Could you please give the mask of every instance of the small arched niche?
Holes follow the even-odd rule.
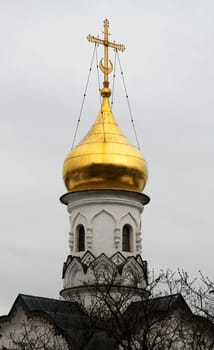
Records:
[[[76,251],[79,252],[84,251],[85,249],[85,229],[83,225],[81,224],[79,224],[76,229]]]
[[[133,235],[132,228],[129,224],[125,224],[122,229],[122,251],[128,252],[132,252],[133,250]]]

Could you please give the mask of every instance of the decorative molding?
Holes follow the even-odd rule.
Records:
[[[87,268],[91,263],[91,262],[95,260],[95,258],[91,252],[87,251],[83,257],[82,256],[81,263],[83,263],[87,265]]]
[[[136,234],[136,250],[139,255],[142,251],[142,241],[141,232],[137,231]]]
[[[87,228],[86,231],[86,241],[87,247],[85,247],[92,250],[93,248],[93,232],[92,228]]]
[[[91,219],[91,225],[93,225],[94,220],[99,216],[105,214],[113,219],[115,225],[116,227],[116,220],[113,214],[108,211],[104,209],[101,209],[103,210],[99,210],[96,214],[95,213]]]
[[[120,228],[115,228],[114,233],[114,248],[120,250],[121,234],[121,232]]]
[[[149,197],[144,194],[137,193],[128,191],[118,190],[93,190],[89,191],[82,191],[74,193],[67,193],[60,198],[61,202],[67,205],[68,212],[71,213],[74,208],[78,207],[92,204],[96,203],[100,205],[108,203],[110,204],[129,205],[136,208],[142,212],[143,210],[143,205],[146,205],[149,201]]]
[[[74,248],[74,232],[69,232],[69,241],[68,239],[70,251],[73,252]]]
[[[119,252],[115,253],[111,258],[111,260],[116,266],[120,266],[122,264],[126,261],[126,258]]]
[[[73,226],[73,228],[77,226],[79,224],[81,224],[87,227],[88,227],[88,222],[87,217],[80,212],[78,212],[74,218],[71,218],[71,223]]]
[[[119,252],[115,253],[110,259],[103,252],[96,259],[90,251],[87,251],[82,258],[69,256],[64,264],[63,272],[64,284],[64,290],[80,286],[87,289],[88,285],[96,284],[97,282],[101,284],[106,282],[108,278],[112,283],[112,275],[115,283],[119,281],[121,286],[134,285],[135,281],[138,288],[146,288],[147,282],[147,262],[142,260],[141,255],[134,256],[130,256],[127,258]]]
[[[77,274],[79,273],[83,276],[84,275],[83,272],[84,272],[83,265],[80,261],[80,260],[75,257],[74,257],[68,266],[65,272],[64,277],[64,288],[68,288],[73,287],[77,284],[76,279]],[[83,279],[80,280],[82,281],[79,281],[78,285],[80,285],[83,283]]]
[[[137,222],[133,215],[129,212],[127,213],[121,217],[120,222],[121,223],[125,222],[125,224],[127,223],[128,225],[129,223],[128,219],[126,223],[126,217],[127,218],[131,218],[132,222],[134,222],[135,228],[137,227]]]

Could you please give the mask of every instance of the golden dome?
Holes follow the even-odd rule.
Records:
[[[140,151],[130,143],[119,127],[114,117],[110,106],[108,97],[110,96],[111,92],[109,88],[104,88],[102,91],[103,100],[101,109],[95,122],[88,133],[80,143],[70,152],[65,160],[63,168],[63,177],[65,185],[68,191],[73,192],[85,190],[106,189],[127,190],[137,192],[142,192],[147,181],[148,174],[147,165]]]
[[[125,46],[108,40],[109,35],[108,31],[109,27],[109,23],[106,18],[104,21],[104,39],[96,38],[90,35],[87,38],[89,42],[103,45],[104,49],[104,60],[100,60],[100,68],[104,75],[103,88],[101,92],[103,99],[101,109],[95,122],[90,130],[83,140],[70,152],[65,160],[63,168],[63,178],[66,186],[69,192],[73,192],[85,190],[108,189],[125,190],[137,192],[142,192],[147,181],[148,173],[146,162],[138,149],[132,145],[123,134],[116,122],[109,104],[109,98],[112,92],[109,88],[108,75],[112,72],[113,68],[112,62],[108,58],[108,48],[110,47],[120,51],[125,51]]]

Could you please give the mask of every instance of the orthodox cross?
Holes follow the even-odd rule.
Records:
[[[103,61],[103,57],[100,61],[99,66],[101,70],[104,74],[104,86],[108,87],[107,86],[109,85],[108,80],[108,74],[110,74],[111,73],[113,69],[113,65],[111,61],[111,60],[108,59],[108,47],[115,48],[113,49],[119,50],[123,52],[125,50],[125,46],[120,44],[117,44],[108,40],[109,34],[108,30],[109,28],[109,22],[106,18],[104,21],[104,38],[103,40],[90,35],[89,34],[87,38],[89,42],[93,42],[97,44],[100,44],[104,46],[104,63]],[[110,62],[110,67],[109,65]]]

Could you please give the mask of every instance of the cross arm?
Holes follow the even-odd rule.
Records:
[[[89,42],[93,42],[98,44],[102,44],[102,45],[111,47],[123,52],[125,50],[125,46],[120,44],[112,43],[114,42],[108,42],[110,41],[105,42],[105,40],[100,39],[90,35],[89,36],[88,34],[87,39]]]
[[[104,45],[104,41],[103,40],[90,35],[88,35],[87,38],[88,41],[91,42],[92,42]]]
[[[124,50],[125,52],[125,46],[121,44],[111,43],[113,42],[108,42],[108,46],[109,46],[123,52]]]

